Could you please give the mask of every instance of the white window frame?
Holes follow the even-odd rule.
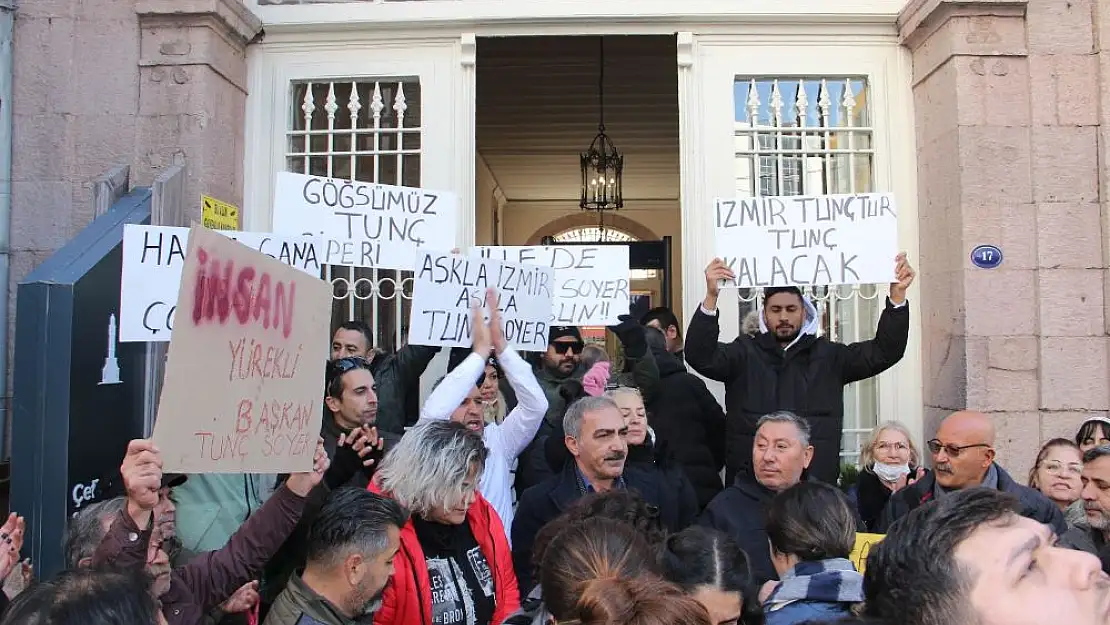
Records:
[[[916,173],[910,61],[908,52],[898,44],[896,31],[856,34],[847,45],[841,34],[815,33],[804,38],[767,36],[760,38],[679,33],[682,172],[683,250],[703,250],[701,259],[689,254],[684,259],[684,311],[688,316],[698,305],[704,293],[702,270],[713,250],[713,198],[735,195],[734,141],[735,107],[733,91],[736,78],[749,76],[784,77],[859,76],[867,79],[874,149],[873,172],[875,191],[893,191],[899,202],[899,240],[913,261],[918,258]],[[903,360],[878,379],[878,421],[897,420],[907,425],[920,449],[923,442],[923,413],[920,315],[916,306],[911,317],[910,340]],[[725,341],[739,333],[738,305],[733,297],[720,298],[721,334]],[[712,388],[723,400],[723,387],[714,383]],[[915,284],[909,298],[915,301],[919,291]]]
[[[433,38],[416,41],[402,38],[355,42],[338,40],[310,45],[288,42],[261,44],[248,49],[248,76],[250,91],[247,102],[245,146],[244,230],[270,231],[275,173],[286,170],[286,145],[291,116],[300,104],[292,102],[292,82],[311,80],[320,82],[356,78],[361,79],[415,77],[421,82],[421,187],[455,191],[460,198],[459,244],[470,245],[474,239],[474,172],[473,75],[474,37],[466,35],[454,38]]]
[[[300,103],[294,103],[292,84],[301,80],[328,81],[358,78],[418,78],[421,86],[421,147],[420,178],[422,187],[455,191],[459,196],[460,213],[458,240],[463,247],[474,244],[474,200],[475,178],[473,102],[474,98],[474,35],[466,34],[456,37],[395,38],[383,37],[350,42],[336,37],[310,44],[288,39],[248,47],[248,81],[250,92],[247,102],[245,141],[243,229],[253,231],[271,232],[275,173],[286,170],[287,134]],[[421,400],[427,397],[438,378],[445,374],[448,350],[442,350],[421,378]]]

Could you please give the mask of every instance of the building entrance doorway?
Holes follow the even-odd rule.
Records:
[[[672,306],[681,301],[681,238],[677,48],[674,36],[604,36],[604,130],[624,157],[623,182],[624,208],[603,214],[581,210],[582,182],[580,157],[599,131],[599,36],[478,38],[476,57],[476,162],[475,240],[478,245],[603,244],[629,245],[634,314],[641,314],[655,306]],[[604,336],[603,327],[586,333]]]

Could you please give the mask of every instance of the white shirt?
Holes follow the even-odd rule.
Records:
[[[508,535],[513,521],[513,477],[512,470],[517,458],[532,441],[542,422],[548,408],[548,401],[529,365],[510,347],[496,357],[519,402],[501,424],[491,423],[485,425],[483,438],[489,453],[479,484],[479,490],[497,512]],[[445,377],[426,400],[421,412],[421,419],[449,420],[452,414],[464,401],[485,369],[486,359],[476,353],[472,353]]]

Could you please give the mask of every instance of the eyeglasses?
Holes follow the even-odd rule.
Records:
[[[579,354],[583,351],[584,343],[576,341],[574,342],[555,342],[551,344],[557,354],[563,355],[570,351],[576,354]]]
[[[1043,463],[1042,466],[1047,472],[1059,475],[1069,475],[1080,476],[1082,473],[1082,469],[1081,465],[1074,463],[1066,464],[1066,465],[1058,461],[1049,461]]]
[[[909,446],[905,443],[901,442],[881,442],[875,445],[876,450],[887,451],[904,451],[909,450]]]
[[[985,443],[959,446],[952,444],[944,444],[936,438],[927,442],[928,449],[934,454],[939,454],[942,448],[948,456],[954,458],[959,457],[962,452],[967,449],[983,447],[988,448],[992,446]]]

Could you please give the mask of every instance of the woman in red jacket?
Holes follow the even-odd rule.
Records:
[[[370,489],[393,497],[414,514],[401,532],[401,548],[394,561],[395,570],[374,619],[375,625],[499,625],[519,608],[519,593],[506,532],[495,510],[477,491],[487,452],[480,435],[455,422],[422,422],[410,429],[380,465]]]

